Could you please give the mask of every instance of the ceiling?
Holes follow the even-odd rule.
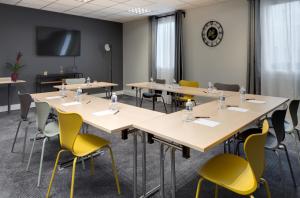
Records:
[[[112,21],[124,23],[130,21],[145,17],[145,16],[156,15],[173,11],[179,9],[185,9],[208,5],[225,1],[227,0],[0,0],[0,3],[8,4],[25,7],[56,12],[87,17]],[[150,12],[140,15],[128,11],[135,8],[142,8],[147,10]]]

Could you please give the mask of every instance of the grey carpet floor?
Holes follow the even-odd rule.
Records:
[[[18,137],[14,153],[10,152],[13,139],[19,117],[19,111],[13,111],[9,114],[5,113],[0,113],[0,154],[1,158],[0,163],[0,198],[35,198],[45,197],[56,155],[59,149],[59,142],[57,138],[50,140],[46,145],[42,175],[41,187],[37,188],[37,179],[41,147],[41,141],[36,144],[31,163],[30,171],[26,172],[26,166],[32,142],[28,140],[26,144],[26,156],[23,163],[21,153],[23,142],[25,123],[22,127]],[[114,154],[118,170],[122,193],[121,195],[117,195],[114,179],[111,170],[111,162],[107,152],[95,159],[95,175],[91,176],[88,163],[87,161],[85,171],[79,163],[77,166],[74,193],[75,197],[103,197],[132,198],[132,182],[133,166],[132,153],[132,139],[130,135],[127,141],[121,140],[120,134],[113,135],[109,135],[94,128],[90,127],[89,132],[98,135],[111,141]],[[223,151],[223,146],[220,145],[206,153],[202,153],[191,150],[191,159],[183,159],[180,152],[176,152],[176,168],[177,188],[176,197],[194,197],[198,180],[197,169],[211,157]],[[283,152],[280,153],[283,164],[283,176],[280,175],[278,162],[274,153],[270,152],[266,152],[266,165],[264,177],[268,180],[271,189],[272,197],[285,198],[300,197],[299,187],[294,189],[292,182],[286,159]],[[147,146],[147,189],[149,190],[159,184],[159,145],[155,143]],[[57,172],[51,192],[52,197],[63,198],[69,197],[69,192],[71,180],[71,168],[67,168]],[[297,158],[297,154],[291,137],[287,136],[286,141],[297,181],[300,185],[300,167]],[[167,151],[165,163],[165,171],[166,197],[170,197],[170,155]],[[214,197],[214,185],[206,181],[202,186],[201,197]],[[139,151],[138,154],[139,194],[141,187],[141,143],[138,147]],[[135,98],[128,96],[121,96],[119,100],[124,103],[135,105]],[[224,189],[220,189],[219,197],[239,197],[239,196]],[[255,197],[266,197],[265,190],[261,186],[255,194]],[[33,123],[28,129],[29,137],[33,137],[35,126]],[[145,101],[143,107],[150,109],[152,106],[151,102]],[[29,115],[30,119],[34,120],[34,109],[32,109]],[[163,106],[160,102],[157,106],[157,110],[163,111]],[[65,154],[61,161],[69,159],[70,155]],[[154,197],[160,197],[157,193]]]

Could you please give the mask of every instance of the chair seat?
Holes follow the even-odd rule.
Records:
[[[291,133],[295,130],[293,124],[287,121],[285,121],[284,124],[285,132],[287,133]]]
[[[73,149],[73,154],[78,157],[82,157],[90,154],[108,145],[110,142],[104,139],[94,135],[90,134],[79,134],[76,138],[74,142]]]
[[[52,137],[58,135],[59,133],[59,127],[57,122],[51,122],[47,124],[46,125],[44,131],[44,135],[48,137]]]
[[[253,135],[251,134],[256,134],[261,133],[261,129],[257,128],[251,128],[249,129],[248,129],[244,131],[237,136],[237,139],[244,142],[248,136]],[[265,148],[269,149],[273,149],[277,148],[278,144],[276,136],[275,136],[271,133],[269,132],[267,136],[266,142],[265,144]]]
[[[194,97],[192,96],[185,95],[181,97],[178,97],[177,100],[181,101],[186,102],[190,99],[191,100],[193,100]]]
[[[221,154],[216,156],[211,159],[199,170],[199,174],[205,179],[230,190],[241,195],[248,195],[252,193],[256,190],[257,186],[257,182],[254,174],[248,162],[244,159],[240,157],[230,154]]]
[[[144,94],[143,92],[143,97],[146,98],[160,97],[161,97],[161,94],[146,92]]]

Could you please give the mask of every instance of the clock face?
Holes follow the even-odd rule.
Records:
[[[218,45],[222,40],[224,34],[223,29],[220,23],[216,21],[210,21],[204,25],[202,32],[202,37],[203,41],[206,45],[210,47],[214,47]]]

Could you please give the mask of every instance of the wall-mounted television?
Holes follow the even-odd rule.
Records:
[[[37,55],[42,56],[80,56],[81,46],[81,35],[80,31],[74,30],[70,30],[59,28],[48,27],[38,26],[36,29],[36,49]]]

